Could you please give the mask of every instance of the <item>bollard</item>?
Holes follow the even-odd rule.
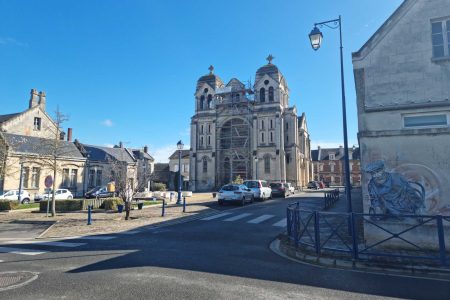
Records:
[[[88,205],[88,218],[87,225],[91,225],[92,221],[91,215],[92,211],[91,213],[91,207],[92,206]]]
[[[161,217],[164,217],[165,213],[165,200],[163,197],[162,211]]]
[[[186,210],[186,197],[183,197],[183,214]]]

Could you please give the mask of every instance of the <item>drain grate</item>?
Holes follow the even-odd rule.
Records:
[[[29,283],[34,280],[38,277],[37,273],[31,272],[27,272],[21,271],[23,272],[1,272],[0,275],[0,291],[3,290],[16,288],[24,285]]]

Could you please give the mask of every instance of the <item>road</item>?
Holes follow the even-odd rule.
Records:
[[[123,234],[55,241],[41,244],[16,241],[0,244],[0,272],[11,271],[29,271],[38,273],[37,279],[21,287],[0,292],[0,299],[54,299],[63,297],[67,299],[156,299],[312,299],[372,299],[380,297],[393,297],[427,299],[445,299],[450,293],[450,282],[446,281],[387,275],[323,268],[297,263],[278,256],[269,249],[269,245],[278,234],[284,231],[286,204],[299,200],[297,198],[279,199],[248,205],[244,207],[226,206],[215,214],[188,222],[155,229],[144,229]]]

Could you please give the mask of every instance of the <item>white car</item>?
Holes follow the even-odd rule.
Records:
[[[11,190],[1,195],[0,196],[0,200],[5,200],[18,201],[19,191],[17,190]],[[21,202],[22,204],[29,203],[30,201],[30,196],[28,192],[26,191],[21,191],[21,197],[20,195]]]
[[[263,202],[265,199],[269,199],[272,198],[272,190],[266,180],[245,180],[243,184],[253,192],[253,195],[255,199],[261,199]]]
[[[55,193],[55,200],[68,200],[73,199],[73,194],[67,189],[57,189]],[[35,201],[43,200],[47,200],[50,195],[50,199],[52,199],[52,192],[51,190],[49,194],[45,193],[46,194],[39,195],[35,197]]]
[[[287,182],[286,184],[285,182],[285,185],[291,195],[293,195],[295,193],[295,189],[293,185],[291,183]]]
[[[219,205],[223,205],[225,201],[232,201],[241,203],[242,207],[246,202],[248,202],[252,203],[254,199],[253,192],[244,185],[234,184],[227,184],[221,188],[218,194],[218,201]]]

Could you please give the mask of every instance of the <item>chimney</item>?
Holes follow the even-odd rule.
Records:
[[[144,147],[144,153],[148,153],[148,147],[146,144]]]
[[[344,154],[343,146],[341,144],[339,147],[339,155],[343,156]]]
[[[41,108],[41,109],[45,111],[46,105],[46,95],[44,91],[40,91],[42,92],[39,92],[39,105]]]
[[[123,144],[120,140],[119,144],[119,148],[123,148]]]
[[[66,132],[62,131],[60,133],[60,140],[64,141],[65,139],[65,133]]]
[[[67,140],[68,142],[72,142],[72,128],[68,128],[67,135]]]
[[[29,102],[29,108],[31,108],[38,105],[38,93],[36,89],[31,89],[30,96],[31,94]]]

